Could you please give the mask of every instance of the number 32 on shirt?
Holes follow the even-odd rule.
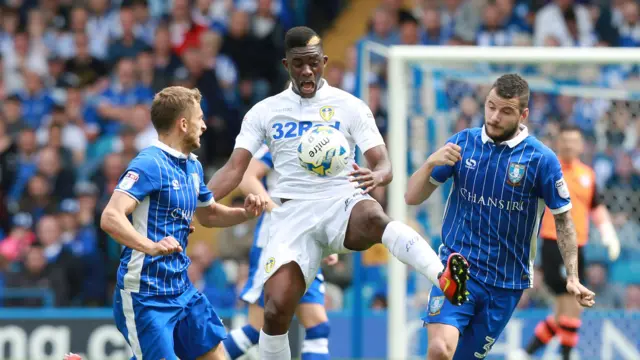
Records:
[[[333,127],[339,130],[340,126],[340,122],[338,121],[331,123],[314,123],[310,121],[303,121],[297,122],[292,121],[284,123],[277,122],[272,125],[272,138],[276,140],[284,138],[293,138],[302,136],[308,130],[315,126],[319,126],[326,125]]]

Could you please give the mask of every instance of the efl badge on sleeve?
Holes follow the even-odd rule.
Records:
[[[323,120],[328,122],[329,121],[332,119],[335,113],[335,112],[332,106],[323,106],[320,110],[320,115]]]
[[[570,197],[570,193],[566,182],[563,177],[561,179],[555,182],[555,186],[560,197],[564,199],[568,199]]]
[[[509,163],[508,170],[508,178],[507,183],[512,186],[520,186],[523,179],[524,179],[526,172],[526,165],[522,164],[514,163]]]
[[[442,308],[444,304],[445,298],[444,296],[436,296],[431,298],[429,302],[429,316],[434,316],[439,314],[441,309]]]
[[[123,190],[127,190],[131,189],[135,182],[139,181],[139,174],[135,172],[131,171],[130,171],[125,174],[119,185],[119,188]]]

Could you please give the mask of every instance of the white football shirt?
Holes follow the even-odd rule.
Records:
[[[254,154],[266,143],[273,157],[274,168],[278,175],[277,183],[271,193],[272,197],[286,199],[320,199],[339,196],[350,196],[354,191],[354,183],[350,183],[346,175],[352,168],[356,144],[363,153],[376,146],[384,145],[384,141],[376,125],[372,112],[363,101],[344,91],[330,86],[325,81],[323,86],[318,90],[313,98],[303,98],[293,92],[291,86],[283,92],[257,103],[245,116],[240,133],[236,139],[235,148],[243,148]],[[349,142],[351,150],[348,166],[342,174],[332,177],[321,177],[311,173],[301,167],[298,160],[297,149],[302,135],[313,127],[320,125],[329,125],[341,131]]]

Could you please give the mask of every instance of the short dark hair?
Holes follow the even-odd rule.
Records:
[[[515,97],[519,97],[519,110],[521,112],[528,107],[530,92],[529,86],[526,80],[517,74],[506,74],[499,77],[491,87],[496,90],[496,94],[502,98],[511,99]]]
[[[198,89],[190,89],[179,86],[172,86],[163,89],[155,95],[151,107],[151,120],[154,127],[158,133],[161,133],[170,130],[176,121],[181,117],[190,115],[191,107],[195,104],[200,104],[202,96]]]
[[[322,46],[322,40],[318,34],[312,29],[308,27],[304,26],[298,26],[290,29],[285,35],[285,53],[295,48],[316,45]]]
[[[559,133],[570,132],[579,132],[581,135],[582,133],[582,129],[578,126],[574,124],[562,124],[559,129]]]

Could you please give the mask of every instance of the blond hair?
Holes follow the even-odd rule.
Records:
[[[200,91],[196,88],[190,89],[180,86],[172,86],[163,89],[155,95],[151,107],[151,119],[154,127],[158,133],[164,132],[171,129],[175,121],[183,117],[189,117],[191,109],[194,104],[199,104],[202,98]]]

